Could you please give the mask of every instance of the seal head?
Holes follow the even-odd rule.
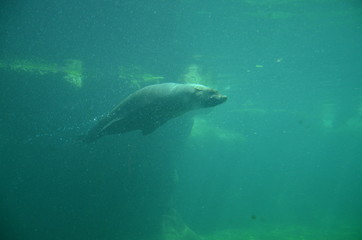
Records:
[[[204,108],[213,107],[223,103],[227,100],[227,96],[225,95],[220,94],[217,90],[201,85],[194,85],[195,92],[196,102],[200,103],[200,107]]]

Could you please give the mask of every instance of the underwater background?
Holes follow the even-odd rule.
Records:
[[[320,240],[362,240],[362,3],[358,0],[209,0],[104,0],[52,1],[4,0],[0,5],[0,240],[33,239],[90,239],[241,240],[277,239]],[[195,112],[172,120],[147,137],[135,132],[105,137],[93,144],[85,144],[77,140],[127,95],[145,86],[162,82],[200,83],[217,89],[229,97],[227,102],[207,112]]]

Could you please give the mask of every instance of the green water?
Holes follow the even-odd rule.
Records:
[[[34,1],[17,0],[0,2],[0,240],[54,239],[209,240],[275,240],[362,240],[362,3],[357,0],[317,0],[313,1],[279,0],[170,0]],[[164,82],[200,83],[217,89],[228,97],[228,101],[210,111],[193,113],[172,120],[147,137],[135,132],[105,137],[93,144],[84,144],[77,140],[78,136],[85,133],[105,114],[129,94],[144,86]]]

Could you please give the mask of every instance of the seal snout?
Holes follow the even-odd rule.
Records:
[[[213,95],[209,97],[209,98],[206,102],[206,107],[211,107],[216,106],[223,103],[227,100],[227,96],[226,95],[222,95],[222,94],[217,93]]]
[[[224,102],[229,98],[225,95],[220,95],[220,100],[222,104]]]
[[[219,94],[215,97],[217,100],[218,104],[221,104],[225,102],[228,98],[226,95]]]

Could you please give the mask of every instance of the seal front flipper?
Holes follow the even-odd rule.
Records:
[[[145,135],[147,135],[155,131],[160,125],[161,124],[150,124],[146,126],[143,126],[142,130],[142,134]]]
[[[127,119],[129,118],[116,118],[111,121],[105,126],[103,127],[102,132],[103,135],[107,135],[124,133],[130,131],[139,129],[137,127],[137,123],[135,126],[135,122],[136,122],[133,118]]]
[[[159,116],[160,115],[156,114],[157,116],[153,116],[152,119],[142,122],[140,130],[141,130],[143,135],[147,135],[153,132],[158,128],[167,122],[172,118],[166,115],[164,116]],[[154,113],[153,115],[155,115]]]

